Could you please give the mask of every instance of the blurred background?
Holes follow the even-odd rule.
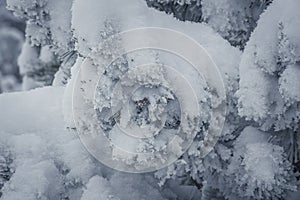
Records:
[[[21,89],[21,82],[22,78],[19,72],[19,69],[17,61],[25,38],[25,21],[14,16],[11,12],[6,9],[6,0],[0,0],[0,93],[7,92],[17,91]]]

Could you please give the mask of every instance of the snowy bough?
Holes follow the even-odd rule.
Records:
[[[213,148],[221,132],[225,118],[225,90],[220,73],[208,55],[200,45],[190,38],[178,32],[160,28],[142,28],[131,30],[112,36],[102,44],[87,58],[83,62],[75,80],[73,99],[73,112],[77,129],[82,140],[93,155],[113,168],[130,172],[141,172],[154,171],[172,163],[180,157],[189,147],[198,133],[205,139],[198,143],[204,157]],[[174,54],[182,58],[172,59],[173,67],[168,63]],[[122,160],[127,164],[120,168],[121,163],[114,163],[114,160]],[[175,40],[179,44],[174,46]],[[207,124],[207,130],[203,127]],[[183,48],[182,43],[186,44]],[[205,79],[201,78],[201,74]]]
[[[297,76],[299,69],[299,21],[289,14],[297,15],[297,0],[281,1],[250,1],[240,4],[235,1],[230,1],[232,6],[224,6],[229,0],[219,0],[220,4],[204,1],[157,1],[161,3],[196,6],[203,14],[205,24],[179,21],[172,17],[148,7],[145,0],[36,0],[8,0],[8,8],[27,20],[26,39],[18,61],[23,77],[23,89],[42,88],[18,93],[0,95],[0,191],[1,199],[125,199],[277,199],[291,199],[297,196],[297,173],[299,162],[299,82]],[[250,36],[243,52],[230,44],[242,47]],[[233,14],[241,8],[246,11],[237,15]],[[266,29],[274,30],[265,38]],[[222,23],[227,15],[232,21]],[[250,21],[243,21],[244,16],[249,17]],[[192,20],[199,15],[190,14]]]

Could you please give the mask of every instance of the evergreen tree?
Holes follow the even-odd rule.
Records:
[[[72,39],[71,22],[71,12],[65,12],[71,9],[72,1],[69,0],[65,1],[50,1],[46,0],[32,1],[29,0],[20,2],[13,0],[8,0],[8,8],[14,11],[17,16],[27,19],[26,28],[26,42],[24,45],[19,63],[22,70],[23,80],[23,89],[29,89],[48,85],[52,85],[56,72],[59,71],[56,77],[55,85],[64,85],[70,77],[70,67],[75,63],[76,56],[73,50],[74,47]],[[37,63],[31,67],[31,62]]]
[[[14,105],[13,112],[5,116],[0,114],[0,133],[6,148],[0,147],[0,191],[3,199],[96,199],[189,199],[244,200],[259,199],[275,200],[288,199],[290,192],[299,191],[299,170],[300,94],[300,25],[299,0],[243,0],[182,0],[73,0],[7,0],[9,8],[18,16],[26,19],[26,37],[18,62],[23,79],[23,90],[50,85],[63,87],[48,87],[21,93],[0,96],[0,112],[10,112],[6,105]],[[227,111],[222,117],[227,117],[215,147],[203,158],[203,139],[209,134],[212,104],[212,97],[217,94],[205,79],[190,68],[188,63],[167,52],[150,49],[127,53],[111,63],[111,59],[122,53],[126,45],[118,36],[110,38],[117,33],[141,27],[162,27],[184,33],[202,45],[219,68],[226,92],[226,101]],[[140,154],[131,157],[116,148],[112,148],[112,157],[138,169],[145,164],[156,164],[154,155],[144,158],[140,153],[164,149],[170,138],[187,127],[197,133],[191,145],[175,162],[154,172],[142,174],[130,174],[117,172],[96,161],[83,147],[80,138],[91,133],[95,136],[100,133],[107,138],[100,148],[104,146],[125,148]],[[184,127],[181,115],[188,116],[188,112],[181,113],[180,99],[190,98],[186,93],[173,93],[171,81],[179,77],[167,70],[164,65],[173,65],[189,82],[195,93],[201,112],[186,120],[188,125]],[[149,130],[158,130],[162,137],[154,135],[151,139],[133,139],[125,134],[121,135],[119,127],[131,129],[150,126]],[[153,66],[140,68],[136,66],[150,62]],[[172,152],[181,152],[181,145],[176,145]],[[98,79],[97,86],[93,91],[92,79]],[[173,16],[148,8],[154,7]],[[114,143],[109,146],[107,141]],[[22,97],[22,103],[17,99]]]
[[[218,0],[214,1],[206,0],[146,0],[148,5],[149,6],[173,15],[180,20],[184,21],[201,22],[205,22],[220,34],[225,39],[229,41],[233,45],[243,49],[251,34],[255,27],[260,15],[264,10],[273,0],[247,0],[243,1],[235,0]]]

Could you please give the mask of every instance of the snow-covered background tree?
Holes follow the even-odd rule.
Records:
[[[24,40],[25,22],[13,16],[13,14],[6,9],[6,1],[0,1],[0,78],[1,76],[0,83],[0,93],[20,90],[21,77],[19,71],[17,63],[17,59],[20,53],[21,49]]]
[[[64,1],[22,1],[8,0],[8,9],[13,10],[16,15],[26,19],[26,40],[23,46],[21,55],[18,60],[20,71],[23,77],[23,89],[25,90],[43,86],[52,85],[53,82],[56,85],[61,85],[66,84],[67,79],[70,77],[70,69],[76,58],[74,51],[74,43],[72,39],[71,22],[71,10],[72,0]]]
[[[1,0],[0,16],[7,16],[0,19],[0,91],[12,86],[14,90],[25,90],[21,92],[0,95],[0,199],[80,199],[84,200],[109,199],[131,200],[146,199],[226,199],[230,200],[249,199],[299,199],[300,145],[300,23],[300,0],[216,0],[71,0],[7,0],[7,8],[20,18],[26,21],[26,29],[20,21],[8,15]],[[196,127],[196,135],[190,147],[176,161],[161,169],[139,174],[120,172],[105,165],[91,155],[81,133],[96,135],[100,131],[117,146],[137,152],[156,150],[167,144],[170,135],[174,135],[184,125],[179,100],[182,94],[173,92],[170,78],[180,78],[163,66],[172,66],[188,80],[197,97],[197,102],[190,100],[186,105],[198,103],[201,110],[193,120],[188,120],[190,127]],[[173,54],[159,50],[148,49],[122,54],[127,44],[114,35],[120,32],[144,27],[161,27],[185,34],[201,44],[218,67],[226,93],[226,103],[227,111],[223,116],[226,120],[214,148],[203,157],[203,141],[212,126],[210,113],[213,107],[213,97],[219,95],[206,79],[190,70],[190,64]],[[161,129],[162,137],[154,136],[154,140],[132,139],[119,133],[118,126],[132,129],[137,128]],[[113,151],[111,156],[137,168],[144,163],[143,157],[126,157],[118,151]],[[128,97],[130,118],[126,112],[126,102],[122,101]],[[107,151],[105,143],[96,147]],[[149,67],[137,68],[142,64],[153,64]],[[94,95],[92,89],[100,76]],[[130,88],[137,88],[130,95]],[[162,120],[162,124],[156,122]]]

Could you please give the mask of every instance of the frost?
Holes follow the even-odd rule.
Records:
[[[7,17],[0,9],[0,92],[15,90],[29,90],[16,93],[0,95],[0,199],[63,199],[78,200],[109,199],[113,200],[162,199],[228,199],[233,200],[246,199],[296,199],[299,195],[299,167],[300,73],[299,0],[259,0],[127,0],[7,0],[8,9],[26,20],[25,41],[20,31],[2,25]],[[145,31],[126,41],[118,34],[132,29],[141,30],[147,27],[159,27],[184,34],[200,44],[218,67],[226,92],[226,102],[212,98],[219,95],[208,79],[187,61],[173,52],[149,48],[123,53],[135,41],[148,45],[152,42]],[[115,165],[108,167],[86,145],[84,140],[88,137],[101,156],[109,152]],[[149,166],[157,170],[150,173],[132,174],[115,171],[123,163],[138,170]],[[215,117],[218,124],[226,117],[226,121],[220,135],[210,134],[211,120]],[[227,111],[220,116],[213,116],[210,112],[215,105],[218,110],[226,104]],[[214,140],[218,140],[213,149],[203,149]],[[179,40],[169,45],[186,47]],[[15,76],[17,64],[22,77]],[[149,6],[168,13],[174,16],[150,9]],[[158,35],[163,39],[168,39],[169,35]],[[177,158],[170,163],[166,162],[169,158]],[[184,141],[192,138],[191,145]],[[203,60],[199,55],[195,60]],[[22,78],[22,88],[19,84]]]
[[[215,0],[217,1],[204,0],[146,0],[149,7],[153,7],[160,11],[164,11],[168,14],[172,14],[181,21],[204,22],[216,31],[225,39],[230,42],[231,45],[236,46],[242,49],[244,48],[249,38],[251,33],[256,26],[260,15],[264,10],[273,0],[247,0],[243,1],[235,0]]]
[[[28,199],[43,198],[57,199],[62,192],[67,196],[71,196],[81,192],[81,187],[82,183],[86,183],[96,170],[90,155],[86,152],[81,143],[72,133],[67,131],[64,127],[63,118],[61,111],[61,101],[63,93],[63,88],[45,88],[25,93],[21,93],[1,96],[0,101],[1,111],[8,114],[0,116],[1,136],[2,141],[6,141],[9,151],[12,155],[13,159],[13,167],[15,171],[9,181],[5,185],[3,195],[4,199],[18,199],[19,196],[25,195]],[[4,108],[7,104],[16,105],[11,108]],[[18,100],[18,95],[22,95],[22,104]],[[40,116],[40,113],[49,113],[44,116]]]
[[[286,70],[283,72],[279,80],[279,84],[280,86],[279,90],[282,96],[285,100],[287,102],[290,104],[292,104],[300,101],[300,84],[297,83],[298,78],[299,80],[300,74],[300,66],[296,64],[295,65],[291,65],[287,66]]]
[[[71,0],[63,1],[55,0],[51,1],[45,0],[40,0],[36,1],[26,0],[22,1],[8,0],[7,3],[9,9],[13,10],[16,15],[27,19],[26,34],[26,45],[29,46],[36,51],[36,57],[32,54],[28,54],[29,47],[24,47],[21,54],[25,54],[27,58],[38,64],[38,67],[32,67],[22,60],[19,59],[19,64],[24,71],[30,71],[30,74],[22,74],[24,79],[23,89],[30,89],[38,87],[51,85],[54,79],[54,75],[58,70],[59,65],[63,66],[56,77],[56,85],[62,85],[66,84],[66,80],[70,78],[70,69],[76,59],[73,51],[74,47],[72,38],[71,25],[71,10],[72,2]],[[52,61],[53,65],[40,59],[38,55],[42,52],[40,48],[45,48],[40,46],[47,46],[48,50],[56,57],[52,57]],[[43,80],[39,80],[36,76],[42,77]]]
[[[112,187],[108,181],[108,180],[98,176],[93,176],[89,181],[87,185],[87,187],[83,194],[81,198],[81,200],[96,200],[101,199],[114,200],[118,200],[119,198],[114,197]]]
[[[295,190],[296,188],[293,184],[294,179],[292,175],[292,169],[289,162],[284,157],[283,148],[279,146],[268,143],[269,135],[252,127],[246,127],[244,130],[236,141],[232,159],[228,167],[226,174],[228,176],[222,186],[222,190],[229,199],[238,199],[242,197],[249,199],[276,199],[280,196],[284,196],[284,192],[286,189]],[[232,183],[233,179],[236,183]]]
[[[262,14],[257,26],[251,37],[243,54],[240,66],[240,88],[238,92],[239,100],[239,113],[247,118],[256,121],[266,129],[282,130],[288,128],[297,129],[299,118],[299,102],[297,99],[298,91],[296,91],[299,85],[297,81],[292,83],[286,80],[295,80],[294,76],[296,76],[299,59],[300,40],[299,35],[299,22],[296,16],[300,15],[296,8],[300,6],[298,1],[291,0],[287,2],[274,1],[266,12]],[[290,73],[293,69],[293,75]],[[255,81],[252,80],[255,76]],[[277,13],[281,13],[279,16]],[[294,17],[290,17],[292,14]]]

